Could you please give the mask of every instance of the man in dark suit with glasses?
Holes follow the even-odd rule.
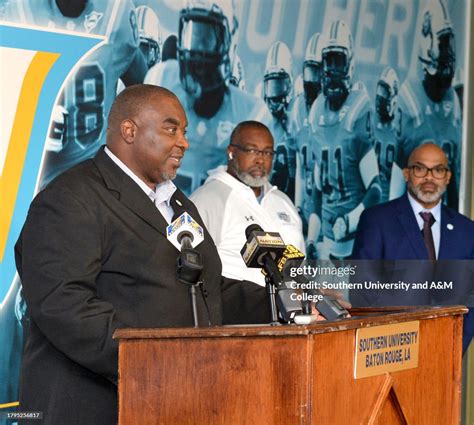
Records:
[[[443,150],[433,143],[426,143],[413,150],[409,158],[407,167],[403,171],[408,191],[401,197],[368,209],[361,216],[351,258],[361,260],[474,260],[474,222],[467,217],[443,205],[442,199],[453,173],[448,167],[448,160]],[[418,304],[462,303],[471,306],[474,300],[472,277],[473,261],[438,261],[438,267],[434,266],[438,277],[440,272],[449,279],[454,281],[455,289],[448,291],[414,291],[402,293],[353,293],[351,299],[353,304],[389,305]],[[474,332],[473,308],[465,318],[464,335],[464,348],[466,348]],[[408,278],[418,274],[427,263],[413,262]],[[456,280],[460,273],[471,277]]]

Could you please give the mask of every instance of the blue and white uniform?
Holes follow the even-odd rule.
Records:
[[[271,179],[271,183],[275,185],[292,199],[294,199],[294,180],[296,164],[296,149],[293,138],[291,136],[287,128],[287,124],[282,122],[276,118],[272,116],[272,120],[269,128],[274,140],[274,149],[276,153],[274,158]]]
[[[289,109],[289,131],[295,143],[297,153],[295,183],[295,205],[300,209],[304,222],[308,222],[310,215],[316,212],[314,189],[315,184],[314,179],[314,173],[315,157],[312,144],[311,128],[309,124],[309,112],[305,98],[304,93],[301,93],[292,100]]]
[[[364,85],[359,82],[351,91],[342,107],[337,111],[331,111],[329,107],[325,96],[319,96],[313,104],[310,111],[309,120],[312,129],[313,145],[315,156],[315,181],[318,188],[322,193],[322,230],[326,252],[335,257],[346,257],[351,254],[356,228],[360,214],[364,208],[362,202],[367,189],[379,173],[373,144],[372,113],[369,96]],[[337,218],[347,217],[347,230],[344,237],[336,239],[332,230]]]
[[[268,126],[271,119],[270,115],[264,102],[254,96],[231,85],[227,87],[222,104],[216,114],[210,118],[204,118],[197,115],[193,107],[194,100],[186,93],[179,79],[179,66],[177,60],[167,60],[151,68],[145,79],[145,83],[163,86],[177,95],[185,110],[188,121],[187,138],[189,142],[189,148],[185,154],[184,159],[177,175],[176,184],[187,196],[204,183],[207,177],[207,171],[220,165],[226,163],[226,151],[232,131],[237,124],[246,120],[257,120]]]
[[[378,162],[381,190],[381,195],[380,202],[387,202],[390,198],[390,186],[393,167],[401,168],[398,163],[400,156],[400,135],[402,115],[400,109],[397,109],[394,118],[390,122],[384,123],[380,121],[377,114],[374,114],[374,147]]]

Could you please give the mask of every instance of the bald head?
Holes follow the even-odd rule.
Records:
[[[260,122],[256,121],[248,120],[250,121],[244,121],[239,123],[234,129],[231,134],[230,139],[230,144],[238,145],[242,145],[242,139],[245,139],[244,133],[245,133],[249,130],[257,130],[268,135],[272,138],[272,144],[273,142],[273,137],[270,131],[267,126]]]
[[[448,160],[444,151],[437,145],[433,143],[425,143],[415,148],[411,153],[408,159],[408,166],[412,166],[420,160],[422,160],[425,158],[429,158],[429,160],[433,160],[438,162],[438,163],[447,167],[448,165]]]
[[[114,149],[121,138],[121,123],[125,120],[133,120],[141,114],[150,104],[154,100],[159,101],[163,99],[170,98],[177,99],[174,93],[165,88],[158,86],[146,84],[138,84],[126,88],[116,97],[113,103],[108,117],[107,140],[107,146]]]

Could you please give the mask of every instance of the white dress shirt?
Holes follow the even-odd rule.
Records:
[[[431,209],[427,209],[418,203],[409,192],[407,192],[409,201],[414,213],[421,232],[423,228],[424,223],[423,219],[420,214],[420,212],[430,212],[433,216],[435,220],[431,228],[436,255],[436,258],[438,258],[439,253],[441,226],[441,199],[436,206]]]
[[[170,203],[172,196],[176,190],[176,187],[172,181],[168,180],[156,186],[154,191],[148,185],[135,174],[116,156],[115,156],[106,145],[105,151],[108,156],[139,186],[156,206],[159,211],[168,223],[170,223],[174,213]]]

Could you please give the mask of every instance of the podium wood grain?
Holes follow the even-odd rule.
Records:
[[[323,323],[305,327],[288,326],[228,327],[193,329],[127,329],[117,331],[115,337],[120,339],[119,358],[119,425],[217,425],[230,424],[255,425],[304,424],[333,425],[380,424],[441,425],[458,424],[460,416],[462,316],[466,309],[458,307],[363,311],[359,310],[352,312],[362,316],[337,322]],[[420,319],[420,341],[419,364],[417,368],[357,380],[353,378],[356,329],[363,327],[402,322]]]

